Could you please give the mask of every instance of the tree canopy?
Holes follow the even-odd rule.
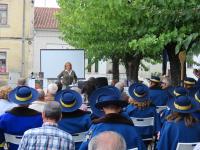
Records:
[[[70,44],[76,47],[85,48],[88,56],[94,60],[116,58],[126,62],[129,55],[132,59],[137,57],[134,56],[140,56],[140,58],[150,58],[156,60],[161,59],[162,51],[167,48],[169,57],[173,56],[168,59],[172,62],[171,66],[173,66],[174,61],[173,61],[180,51],[184,50],[192,52],[199,53],[200,15],[200,0],[126,0],[77,0],[73,1],[69,0],[58,0],[61,10],[58,15],[61,30],[63,34],[63,38]],[[174,53],[171,56],[170,53]]]

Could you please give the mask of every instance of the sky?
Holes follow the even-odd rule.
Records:
[[[56,0],[35,0],[35,7],[54,7],[58,8],[59,6],[57,4]]]

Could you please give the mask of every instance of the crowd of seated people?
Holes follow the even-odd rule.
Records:
[[[20,78],[15,89],[8,86],[0,87],[0,150],[8,149],[9,150],[18,150],[46,149],[59,150],[63,149],[68,150],[115,150],[125,150],[130,149],[145,150],[151,148],[159,150],[175,150],[179,148],[181,150],[181,146],[190,146],[194,148],[200,141],[200,85],[195,79],[187,77],[183,82],[183,86],[172,87],[169,77],[163,77],[153,76],[148,79],[148,86],[141,82],[132,83],[129,87],[125,87],[125,83],[116,81],[109,83],[106,77],[102,77],[97,78],[91,77],[80,86],[70,87],[63,88],[61,82],[50,83],[46,89],[37,89],[30,87],[26,84],[26,79]]]

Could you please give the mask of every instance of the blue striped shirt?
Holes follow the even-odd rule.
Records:
[[[48,123],[44,123],[42,127],[28,130],[25,132],[19,146],[18,150],[73,150],[75,149],[75,145],[70,134],[64,131],[57,128],[57,124]]]

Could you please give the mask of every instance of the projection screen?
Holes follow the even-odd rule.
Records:
[[[77,77],[80,79],[84,79],[85,77],[85,54],[83,49],[41,49],[40,52],[40,71],[43,72],[44,72],[44,78],[55,79],[62,70],[64,70],[64,66],[65,62],[71,62],[72,66],[72,68],[76,73]]]

